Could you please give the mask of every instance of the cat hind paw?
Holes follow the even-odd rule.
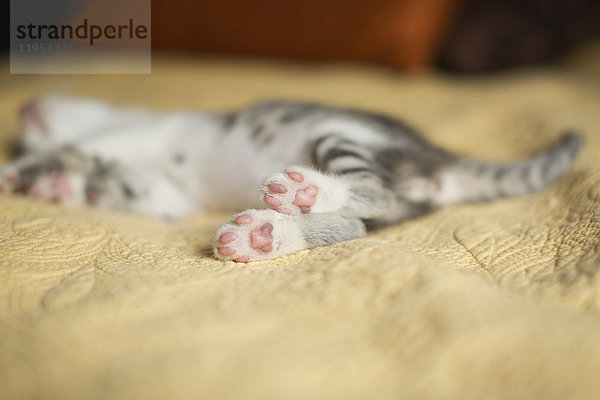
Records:
[[[297,219],[277,212],[273,210],[247,210],[233,217],[230,223],[225,224],[218,230],[214,240],[213,249],[215,257],[222,260],[230,260],[238,262],[246,262],[260,260],[271,259],[300,250],[306,247]]]
[[[314,212],[314,208],[319,202],[319,195],[324,184],[327,179],[323,174],[308,168],[298,167],[292,167],[282,172],[276,173],[264,180],[260,189],[261,200],[270,208],[280,213],[290,215],[298,215]]]

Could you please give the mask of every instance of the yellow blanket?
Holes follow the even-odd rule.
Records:
[[[315,66],[212,59],[176,59],[154,56],[152,76],[11,76],[4,70],[0,79],[0,162],[7,162],[18,129],[17,106],[32,94],[51,91],[102,98],[123,105],[142,105],[159,109],[203,108],[224,109],[266,98],[306,99],[376,110],[402,117],[423,130],[428,140],[454,151],[487,160],[515,160],[547,147],[566,127],[583,130],[587,142],[573,169],[564,179],[539,193],[521,198],[454,207],[371,234],[365,238],[249,265],[218,262],[205,251],[216,228],[229,218],[223,214],[199,215],[185,221],[170,223],[95,208],[65,209],[14,195],[0,194],[0,398],[5,399],[412,399],[600,399],[600,93],[600,47],[596,46],[557,66],[463,80],[431,74],[408,77],[368,67]]]

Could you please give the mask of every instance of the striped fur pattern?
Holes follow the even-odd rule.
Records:
[[[420,137],[415,130],[398,120],[380,114],[313,104],[281,101],[260,103],[235,112],[195,113],[160,113],[136,109],[121,109],[93,100],[50,96],[33,99],[23,107],[22,156],[0,170],[0,189],[72,206],[90,204],[166,218],[181,218],[194,213],[211,210],[241,211],[217,231],[213,246],[216,258],[241,262],[268,259],[298,251],[364,236],[368,230],[419,216],[443,206],[524,195],[540,190],[563,176],[572,164],[581,144],[579,136],[568,132],[551,148],[520,162],[503,164],[481,162],[454,155],[433,146]]]

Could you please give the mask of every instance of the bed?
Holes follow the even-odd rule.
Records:
[[[400,117],[421,129],[431,142],[460,153],[487,160],[510,161],[525,157],[550,145],[565,129],[581,130],[586,143],[572,170],[560,181],[535,195],[487,203],[456,206],[370,234],[366,237],[269,261],[241,264],[214,260],[207,248],[217,227],[230,216],[211,212],[173,223],[96,208],[65,209],[16,195],[0,193],[0,398],[5,399],[387,399],[565,399],[600,398],[600,109],[600,45],[591,45],[556,65],[460,79],[432,72],[404,76],[379,67],[282,63],[247,59],[153,55],[152,75],[57,76],[0,74],[0,162],[8,163],[18,130],[18,106],[37,93],[56,92],[100,98],[125,106],[144,106],[160,110],[233,108],[266,98],[294,98],[374,110]]]

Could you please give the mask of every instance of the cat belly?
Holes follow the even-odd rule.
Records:
[[[233,152],[229,146],[227,150],[217,149],[209,156],[204,159],[199,167],[199,179],[202,188],[200,198],[203,208],[209,211],[238,211],[248,208],[262,208],[258,191],[259,185],[263,180],[275,172],[296,164],[308,164],[308,156],[304,155],[298,146],[288,147],[282,150],[278,148],[270,149],[256,149],[249,146],[239,146]]]

